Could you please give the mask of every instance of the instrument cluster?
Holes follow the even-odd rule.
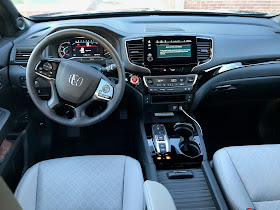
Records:
[[[82,38],[83,37],[79,38],[74,38],[70,40],[65,40],[59,44],[57,51],[60,58],[68,59],[72,59],[82,61],[91,61],[98,60],[111,59],[111,55],[109,51],[102,46],[96,41],[88,39]]]

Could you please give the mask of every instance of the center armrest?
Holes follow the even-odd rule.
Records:
[[[176,210],[176,207],[172,197],[171,196],[169,192],[166,188],[166,187],[159,183],[154,181],[147,180],[144,184],[144,194],[147,207],[148,210],[160,210],[165,209],[172,210]]]

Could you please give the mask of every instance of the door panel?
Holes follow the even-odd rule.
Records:
[[[7,125],[10,114],[11,113],[7,110],[11,104],[10,105],[10,100],[13,96],[11,91],[12,91],[9,81],[8,72],[8,64],[11,50],[12,46],[12,42],[5,39],[0,39],[0,143],[2,142],[5,137],[7,130]]]

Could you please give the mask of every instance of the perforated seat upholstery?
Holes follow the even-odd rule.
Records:
[[[275,209],[280,209],[280,144],[275,145],[265,145],[247,146],[229,147],[218,150],[214,155],[213,161],[214,171],[228,204],[230,209],[237,210],[253,209],[258,210]]]
[[[144,210],[143,177],[141,167],[138,161],[129,157],[123,156],[81,156],[79,157],[71,157],[49,160],[41,162],[33,166],[25,173],[16,190],[15,195],[24,210],[29,210],[40,209],[44,210],[49,209],[56,210],[63,209],[88,210],[86,209],[115,210],[119,209],[128,210]]]

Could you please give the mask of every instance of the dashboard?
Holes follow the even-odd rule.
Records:
[[[190,101],[203,90],[206,92],[212,88],[216,91],[223,90],[227,87],[236,88],[236,83],[229,87],[227,83],[217,84],[208,82],[214,81],[223,74],[224,81],[228,72],[237,73],[230,79],[265,76],[271,74],[278,74],[274,68],[270,73],[271,66],[280,65],[280,25],[272,19],[266,18],[238,17],[198,16],[163,15],[156,16],[113,17],[109,18],[75,19],[34,23],[24,34],[13,40],[14,45],[11,52],[10,61],[10,79],[14,87],[24,87],[25,66],[34,47],[46,36],[56,31],[67,28],[79,28],[93,31],[109,41],[119,54],[125,69],[128,83],[147,97],[153,97],[163,94],[172,96],[174,93],[187,95]],[[92,66],[106,67],[114,63],[110,53],[97,42],[83,37],[70,37],[52,44],[44,52],[45,56],[76,60]],[[44,87],[44,83],[40,82],[40,87]],[[212,86],[204,88],[208,83]],[[242,69],[249,69],[246,73]]]
[[[151,70],[160,66],[158,62],[178,64],[174,58],[169,59],[165,56],[170,56],[170,53],[162,55],[158,60],[155,56],[153,52],[147,52],[149,37],[154,37],[155,41],[175,41],[167,38],[178,37],[181,42],[180,37],[197,37],[191,40],[193,44],[192,46],[191,53],[197,53],[197,60],[188,60],[192,58],[187,53],[185,58],[180,59],[193,64],[191,72],[202,72],[217,66],[226,64],[246,61],[251,60],[279,59],[279,50],[280,38],[279,36],[280,28],[278,23],[268,18],[232,17],[186,16],[171,16],[164,15],[162,16],[143,16],[82,19],[73,19],[35,23],[23,34],[19,37],[13,40],[14,46],[11,53],[10,60],[11,65],[19,64],[17,65],[25,64],[29,55],[38,42],[48,35],[56,31],[67,28],[79,28],[92,31],[100,35],[109,41],[114,47],[119,54],[125,66],[126,71],[143,74],[151,74]],[[53,43],[45,53],[46,56],[61,57],[74,59],[79,58],[85,58],[100,57],[106,59],[111,56],[105,50],[92,40],[86,40],[81,37],[71,37],[66,40],[62,40],[58,43]],[[148,63],[146,59],[149,53],[151,53],[153,61]],[[73,53],[73,51],[78,44],[86,47],[82,47]],[[162,45],[158,48],[164,48],[164,43],[149,43],[151,44]],[[187,51],[190,45],[185,45]],[[151,50],[156,50],[153,46]]]

